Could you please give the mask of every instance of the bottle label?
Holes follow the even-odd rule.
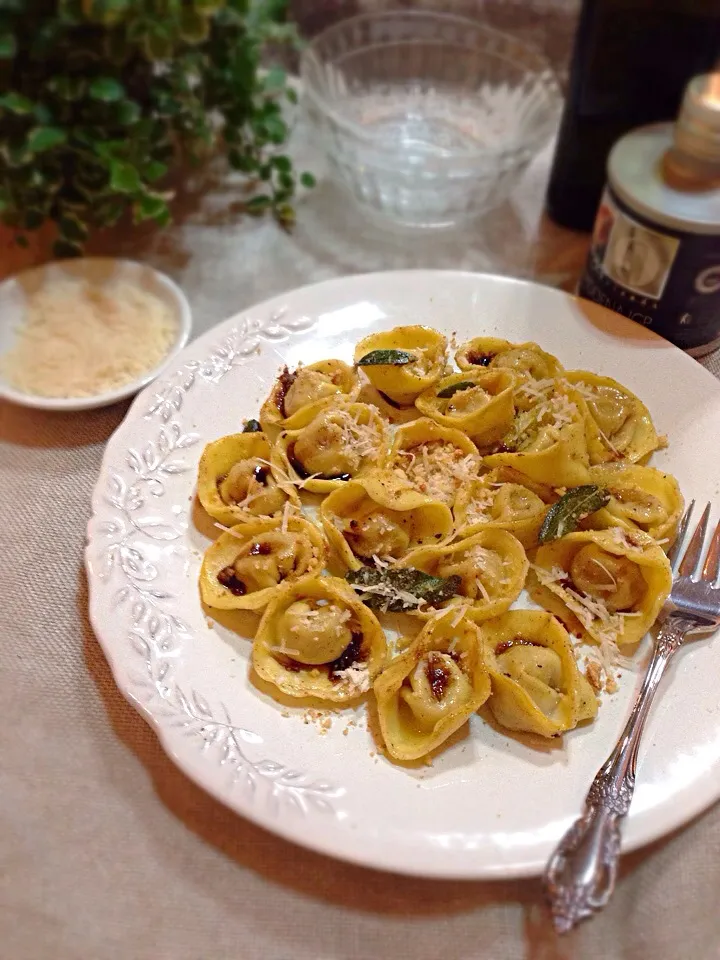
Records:
[[[578,290],[581,296],[599,303],[650,328],[683,349],[700,355],[720,340],[720,235],[696,234],[678,231],[656,224],[632,210],[607,185],[597,213],[588,259]]]

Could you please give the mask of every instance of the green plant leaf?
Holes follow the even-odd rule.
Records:
[[[542,544],[562,537],[576,529],[581,520],[605,506],[610,501],[610,496],[606,490],[594,484],[588,484],[571,488],[551,507],[546,516],[538,536],[538,542]]]
[[[228,154],[228,159],[230,164],[233,168],[242,172],[249,173],[257,169],[257,162],[250,157],[244,154],[238,149],[231,149]]]
[[[168,36],[158,33],[144,37],[143,44],[143,48],[147,57],[151,60],[156,61],[169,59],[172,56],[174,48],[172,40]]]
[[[293,87],[288,87],[285,92],[286,99],[292,104],[298,104],[298,96],[296,91]]]
[[[142,171],[144,179],[148,182],[154,182],[164,176],[168,171],[168,166],[160,161],[150,160],[143,166]]]
[[[102,226],[113,226],[121,217],[126,209],[126,201],[122,198],[115,198],[110,200],[102,202],[94,206],[93,211],[93,221]]]
[[[33,111],[34,105],[30,99],[18,93],[10,92],[0,97],[0,107],[16,115],[27,115]]]
[[[137,200],[133,207],[135,216],[137,221],[149,219],[163,219],[169,215],[169,211],[167,203],[164,197],[150,193],[146,193]]]
[[[316,186],[316,178],[312,173],[305,171],[300,176],[300,183],[305,187],[310,189]]]
[[[270,207],[272,203],[271,197],[265,194],[261,194],[252,198],[246,203],[245,208],[248,213],[255,215],[262,213]]]
[[[27,139],[27,149],[33,153],[41,153],[54,148],[66,142],[67,138],[66,131],[58,127],[43,126],[32,129],[29,133]]]
[[[22,219],[23,221],[23,228],[29,230],[34,230],[39,228],[46,220],[46,214],[42,209],[34,208],[30,208],[25,211]]]
[[[118,124],[128,127],[132,126],[138,122],[142,116],[142,112],[139,104],[132,100],[122,100],[116,104],[115,115],[115,119]]]
[[[285,141],[288,132],[286,122],[279,116],[267,116],[263,122],[263,128],[268,138],[271,142],[279,144]]]
[[[7,148],[6,161],[9,168],[18,170],[30,162],[34,155],[29,151],[24,143],[11,143]]]
[[[92,146],[95,154],[104,159],[117,159],[122,160],[127,151],[128,143],[124,140],[109,140],[101,142],[96,142],[91,137],[88,141]]]
[[[274,216],[276,220],[285,231],[290,232],[294,226],[296,221],[296,217],[295,212],[292,206],[286,203],[276,204],[274,211]]]
[[[189,43],[199,43],[206,39],[209,33],[209,23],[208,18],[189,6],[182,9],[179,20],[181,37]]]
[[[86,82],[84,78],[80,77],[73,77],[60,75],[51,78],[46,84],[48,91],[52,93],[60,99],[66,101],[71,102],[79,100],[85,95],[86,87]]]
[[[17,50],[17,45],[14,34],[7,32],[0,32],[0,60],[8,60],[15,57]]]
[[[292,163],[289,157],[284,155],[273,156],[270,162],[275,169],[284,173],[290,173],[292,170]]]
[[[53,118],[51,110],[43,103],[39,103],[34,106],[33,114],[36,120],[43,126],[52,124]]]
[[[62,239],[57,239],[53,245],[53,252],[56,257],[61,259],[78,257],[82,255],[83,249],[81,245]]]
[[[90,82],[88,90],[89,94],[92,99],[104,102],[115,102],[121,100],[125,95],[125,90],[122,84],[112,77],[99,77]]]
[[[59,222],[59,228],[62,238],[71,242],[82,243],[87,239],[88,233],[87,225],[78,217],[74,215],[63,215]]]
[[[119,22],[127,11],[129,7],[128,0],[90,0],[91,4],[93,17],[105,25],[111,26]]]
[[[286,72],[282,69],[278,67],[273,67],[267,71],[266,75],[262,79],[261,83],[264,90],[268,91],[276,91],[280,90],[285,86],[287,77]]]
[[[137,17],[129,22],[126,33],[127,40],[131,42],[143,41],[150,33],[150,26],[148,20],[144,17]]]
[[[128,162],[120,160],[112,160],[110,166],[110,186],[112,190],[121,193],[132,194],[141,189],[141,183],[138,170]]]

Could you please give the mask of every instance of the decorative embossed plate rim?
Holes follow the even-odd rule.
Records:
[[[473,737],[459,740],[426,768],[400,769],[375,754],[369,731],[338,719],[324,736],[296,707],[282,707],[251,685],[246,674],[249,643],[220,626],[209,627],[199,603],[196,582],[200,551],[206,542],[192,521],[194,471],[204,442],[236,428],[243,417],[254,415],[280,363],[351,355],[354,342],[372,330],[397,323],[423,321],[464,338],[483,332],[513,340],[537,339],[569,367],[585,367],[614,376],[642,395],[672,444],[655,462],[677,474],[687,496],[720,500],[708,438],[719,434],[720,384],[698,364],[645,329],[599,307],[548,288],[506,278],[455,272],[408,271],[331,280],[278,297],[227,320],[186,348],[170,374],[141,393],[108,445],[93,502],[86,553],[92,622],[122,692],[149,719],[168,753],[189,776],[227,805],[270,830],[322,852],[380,868],[438,877],[507,877],[537,873],[578,809],[590,780],[620,730],[638,680],[638,672],[623,675],[618,695],[606,699],[594,728],[572,732],[560,745],[531,746],[473,718]],[[625,849],[635,848],[682,824],[720,796],[720,715],[713,678],[720,666],[720,646],[705,641],[684,652],[651,719],[640,764],[638,788],[625,836]]]

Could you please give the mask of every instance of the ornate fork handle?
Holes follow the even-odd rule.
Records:
[[[595,777],[586,797],[584,812],[563,837],[548,864],[544,880],[557,932],[567,932],[578,922],[606,905],[614,888],[621,843],[621,821],[628,813],[634,791],[636,764],[639,744],[652,701],[668,663],[688,632],[698,625],[698,621],[688,616],[672,613],[661,627],[641,690],[618,743]]]

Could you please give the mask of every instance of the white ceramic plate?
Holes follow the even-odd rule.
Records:
[[[123,693],[153,724],[166,750],[189,776],[237,812],[292,840],[334,856],[400,872],[440,877],[484,878],[536,874],[578,810],[589,782],[621,731],[640,673],[625,672],[617,695],[605,697],[596,722],[540,749],[473,719],[471,734],[440,755],[431,767],[415,770],[394,766],[378,755],[365,724],[347,728],[347,713],[324,734],[296,708],[282,706],[253,687],[248,677],[249,642],[227,629],[209,625],[198,600],[197,576],[206,538],[196,527],[193,506],[195,470],[204,443],[238,429],[243,418],[255,415],[280,365],[335,357],[351,360],[354,343],[369,332],[403,322],[424,322],[463,339],[482,334],[537,341],[570,368],[586,368],[613,376],[644,398],[671,445],[653,461],[676,474],[687,497],[720,502],[717,438],[720,434],[720,384],[697,363],[640,326],[596,306],[548,288],[506,278],[461,273],[420,271],[354,276],[300,289],[258,306],[223,323],[187,348],[166,377],[143,392],[108,445],[94,499],[87,546],[92,622]],[[720,642],[704,640],[682,653],[652,714],[643,745],[636,794],[624,839],[626,849],[636,848],[685,822],[720,796]]]
[[[23,323],[28,295],[39,287],[69,276],[99,285],[125,280],[156,296],[169,307],[178,322],[175,342],[161,362],[138,378],[117,389],[90,397],[62,398],[50,398],[18,391],[0,372],[0,397],[24,406],[55,411],[77,411],[103,407],[132,396],[158,376],[172,361],[188,340],[191,327],[191,310],[184,293],[170,278],[146,264],[115,258],[81,258],[74,260],[53,262],[27,270],[0,283],[0,356],[10,349],[15,342],[17,330]]]

